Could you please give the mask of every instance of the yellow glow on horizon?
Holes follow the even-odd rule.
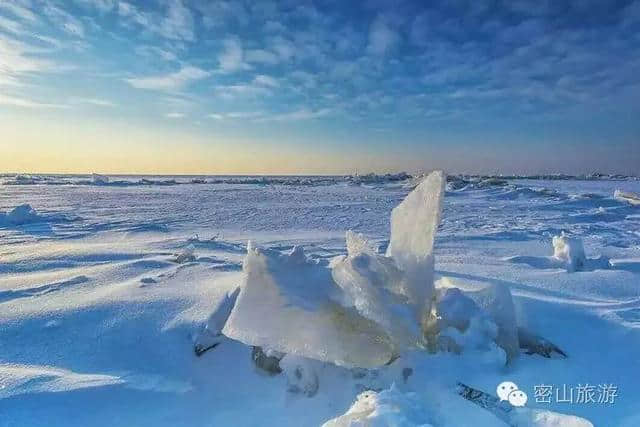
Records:
[[[215,135],[187,133],[170,128],[144,129],[121,124],[78,121],[68,121],[42,120],[21,116],[9,118],[0,118],[0,172],[33,173],[70,173],[85,174],[93,172],[111,174],[337,174],[353,172],[355,153],[342,152],[338,153],[325,149],[318,144],[305,144],[297,147],[267,140],[261,141],[246,141]],[[360,153],[359,158],[363,165],[376,166],[376,159]]]

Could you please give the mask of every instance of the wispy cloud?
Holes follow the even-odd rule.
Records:
[[[160,75],[147,77],[131,78],[124,80],[135,88],[155,90],[168,91],[181,89],[193,82],[205,78],[211,73],[200,68],[191,66],[186,66],[176,72]]]
[[[279,86],[279,82],[274,78],[270,76],[264,75],[257,75],[253,80],[253,84],[257,86],[267,87],[274,88]]]
[[[25,98],[18,97],[0,94],[0,105],[25,108],[32,109],[55,109],[68,108],[69,106],[65,104],[45,103],[40,102]]]
[[[392,29],[382,16],[378,16],[373,22],[370,28],[369,35],[369,43],[367,47],[367,51],[375,55],[383,55],[389,51],[399,43],[400,37],[398,33]]]
[[[32,11],[25,7],[16,3],[9,1],[0,2],[0,10],[4,10],[8,12],[18,18],[22,19],[26,21],[35,22],[37,21],[37,17]]]
[[[178,119],[186,117],[184,113],[176,112],[171,112],[164,115],[166,116],[164,117],[172,119]]]
[[[244,55],[242,45],[240,41],[237,37],[229,37],[223,41],[223,47],[218,57],[219,66],[221,71],[226,72],[231,72],[244,69],[248,69],[249,65],[244,62]]]
[[[85,104],[92,105],[100,107],[115,107],[116,105],[115,103],[109,100],[96,98],[74,98],[71,100],[73,103],[80,104]]]
[[[85,28],[81,21],[80,21],[72,15],[61,8],[50,3],[47,3],[42,11],[49,19],[49,21],[55,25],[59,25],[65,32],[74,36],[82,38],[85,36]]]

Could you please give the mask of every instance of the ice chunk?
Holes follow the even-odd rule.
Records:
[[[421,338],[421,314],[408,300],[403,291],[406,281],[406,275],[397,268],[393,259],[377,254],[363,236],[352,232],[347,232],[347,240],[348,256],[337,260],[332,263],[332,277],[344,292],[345,298],[342,304],[348,307],[353,306],[363,316],[377,323],[389,335],[398,351],[413,347]]]
[[[640,195],[631,192],[627,192],[617,189],[614,193],[614,197],[615,199],[629,203],[633,205],[640,205]]]
[[[4,215],[4,222],[10,225],[21,225],[41,221],[42,218],[38,215],[36,211],[28,204],[23,204],[16,207],[12,210]]]
[[[274,251],[257,249],[250,244],[243,268],[246,277],[236,304],[223,330],[224,335],[249,345],[260,346],[281,352],[351,367],[375,367],[387,363],[394,355],[394,348],[386,332],[377,324],[358,313],[355,308],[347,308],[342,305],[344,298],[343,293],[333,280],[329,268],[307,259],[301,247],[295,247],[291,254],[284,254]]]
[[[410,427],[429,427],[429,417],[424,407],[415,393],[402,393],[393,384],[389,389],[378,392],[372,391],[366,391],[358,395],[357,399],[345,414],[324,423],[323,427],[387,426]]]
[[[500,283],[490,283],[481,288],[467,287],[461,290],[463,295],[457,290],[452,291],[453,285],[449,280],[444,279],[439,282],[442,287],[437,290],[440,295],[435,308],[443,310],[443,318],[439,321],[445,323],[439,327],[453,326],[457,328],[470,322],[473,316],[485,315],[496,324],[498,329],[495,339],[496,344],[506,352],[507,360],[511,360],[519,354],[518,331],[514,303],[509,287]],[[474,308],[467,299],[472,299],[479,309]],[[470,310],[469,314],[465,314],[465,310]]]
[[[433,241],[440,217],[445,178],[443,172],[433,172],[392,212],[391,244],[386,256],[378,254],[373,246],[361,235],[350,232],[346,235],[348,255],[336,260],[328,267],[308,260],[300,246],[287,255],[272,251],[256,249],[250,243],[244,265],[246,279],[237,303],[224,330],[225,335],[250,345],[268,348],[285,353],[347,366],[368,368],[385,364],[403,350],[416,347],[422,339],[421,325],[430,304],[433,293]]]
[[[427,313],[430,309],[430,302],[433,295],[433,270],[434,266],[433,249],[435,236],[441,217],[446,179],[445,174],[441,171],[434,171],[405,198],[398,206],[393,209],[391,217],[391,231],[390,242],[386,254],[395,260],[396,264],[406,275],[403,291],[410,303],[416,305],[421,313]]]
[[[104,185],[109,183],[109,178],[106,176],[93,173],[92,176],[92,178],[93,184],[98,185]]]
[[[195,246],[192,244],[190,244],[184,248],[182,252],[174,255],[173,261],[177,263],[181,263],[192,262],[196,260],[195,251]]]
[[[611,267],[609,258],[602,256],[595,258],[586,258],[582,240],[576,237],[570,237],[563,233],[559,236],[554,236],[552,241],[554,249],[554,254],[552,259],[566,268],[568,272],[583,271],[588,271],[598,269],[607,269]]]
[[[594,427],[591,422],[583,418],[571,415],[563,414],[547,410],[524,408],[515,408],[511,413],[510,419],[511,425],[518,427]]]
[[[196,336],[195,343],[195,348],[196,355],[200,355],[209,349],[216,347],[219,343],[223,341],[222,330],[235,304],[240,289],[236,288],[234,291],[227,294],[223,297],[214,309],[201,333]]]
[[[567,270],[571,272],[583,269],[585,264],[586,258],[582,241],[578,238],[572,238],[563,233],[559,236],[554,236],[552,242],[554,250],[554,254],[553,257],[565,263]]]

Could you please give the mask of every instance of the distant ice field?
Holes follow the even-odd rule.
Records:
[[[290,396],[281,377],[264,377],[252,367],[249,348],[229,341],[198,359],[193,353],[193,337],[221,297],[240,283],[247,241],[285,252],[300,244],[311,257],[326,261],[346,252],[344,236],[347,229],[363,233],[384,250],[388,244],[390,212],[415,186],[415,180],[396,177],[362,180],[328,177],[223,177],[132,177],[54,177],[0,177],[0,212],[7,213],[21,204],[29,204],[37,213],[19,224],[0,219],[0,426],[60,425],[195,425],[280,425],[313,426],[344,413],[359,393],[350,382],[338,376],[321,381],[319,394],[312,398]],[[570,358],[556,361],[523,355],[509,367],[475,368],[466,361],[459,366],[455,355],[438,355],[419,363],[419,369],[429,373],[429,381],[410,383],[405,387],[417,392],[461,380],[492,393],[499,382],[512,380],[529,393],[529,406],[583,416],[597,425],[638,426],[640,354],[640,207],[614,198],[615,189],[640,194],[639,180],[542,180],[522,179],[492,182],[479,180],[451,180],[447,187],[443,217],[435,245],[437,279],[470,286],[490,282],[506,283],[515,297],[519,322],[555,343],[568,353]],[[569,385],[606,383],[617,385],[618,399],[613,405],[591,404],[536,403],[532,397],[535,384]],[[544,261],[553,253],[552,238],[564,232],[582,239],[587,257],[608,256],[612,268],[570,272]],[[429,404],[434,426],[503,425],[501,421],[461,400],[433,397]],[[195,261],[176,264],[176,256],[193,244]]]

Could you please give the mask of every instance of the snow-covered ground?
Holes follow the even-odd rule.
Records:
[[[242,266],[248,238],[260,247],[286,252],[301,244],[306,254],[322,263],[346,253],[345,232],[350,229],[368,236],[383,253],[388,244],[391,211],[410,191],[413,180],[327,177],[235,178],[109,177],[2,177],[0,205],[0,426],[95,426],[128,425],[242,426],[265,425],[318,426],[347,412],[351,406],[377,404],[387,413],[409,408],[396,421],[437,426],[502,426],[505,422],[456,394],[456,381],[493,394],[499,382],[513,381],[529,396],[527,407],[581,416],[600,426],[640,426],[640,389],[637,383],[640,370],[640,207],[614,196],[614,190],[640,194],[640,181],[501,180],[449,182],[435,248],[437,283],[466,288],[490,283],[506,285],[514,296],[518,323],[558,345],[569,357],[556,359],[522,355],[505,365],[469,354],[410,352],[386,370],[364,372],[328,366],[320,373],[318,393],[311,397],[288,392],[286,375],[268,376],[254,368],[249,347],[229,339],[198,358],[193,351],[194,339],[219,301],[242,282]],[[576,390],[578,386],[594,385],[596,402],[560,402],[554,391],[550,404],[536,401],[535,385]],[[583,239],[584,261],[576,261],[575,245],[554,257],[553,237],[563,233]],[[597,402],[600,385],[615,386],[614,403]],[[368,389],[388,389],[394,381],[395,387],[378,395],[358,395]],[[412,369],[406,381],[397,372]]]

